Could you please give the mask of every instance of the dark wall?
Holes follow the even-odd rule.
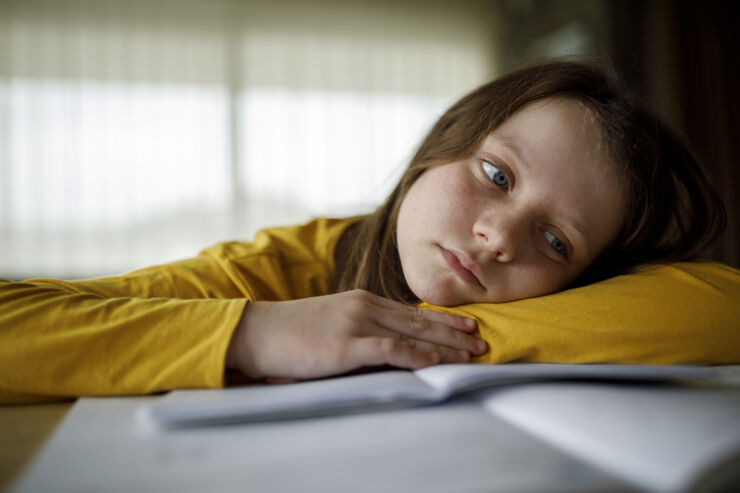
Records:
[[[728,214],[727,230],[721,242],[711,255],[736,267],[740,266],[740,201],[737,196],[740,185],[740,67],[738,60],[740,19],[735,2],[711,0],[702,2],[685,0],[635,1],[614,0],[609,4],[612,14],[612,45],[610,49],[615,65],[637,81],[646,99],[655,103],[658,112],[685,135],[706,166],[717,190],[725,203]]]

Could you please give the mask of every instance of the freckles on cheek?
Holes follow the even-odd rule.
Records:
[[[447,204],[452,208],[457,209],[461,209],[469,207],[471,204],[479,200],[479,194],[474,184],[469,180],[460,179],[451,183],[447,190],[441,190],[439,194],[439,200]]]

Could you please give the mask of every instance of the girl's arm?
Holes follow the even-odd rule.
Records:
[[[573,363],[697,364],[740,364],[740,271],[716,262],[686,262],[650,267],[638,273],[620,276],[590,285],[547,296],[501,304],[481,304],[435,309],[477,318],[481,337],[488,342],[491,350],[474,361],[488,363],[515,361]]]
[[[47,279],[18,282],[0,281],[0,402],[35,402],[89,395],[118,395],[141,394],[178,388],[223,386],[226,349],[248,301],[291,295],[292,265],[284,265],[283,258],[292,259],[309,267],[305,272],[306,283],[321,289],[320,283],[307,282],[324,277],[320,262],[311,262],[311,252],[304,245],[327,229],[325,222],[312,228],[297,228],[303,234],[292,249],[280,248],[286,241],[274,241],[271,234],[260,234],[255,242],[220,244],[191,259],[144,269],[120,276],[70,282]]]
[[[120,297],[120,284],[131,280],[94,281],[96,289],[86,289],[85,283],[17,283],[0,281],[0,401],[24,403],[87,395],[118,395],[141,394],[178,388],[222,387],[225,366],[241,371],[251,378],[314,378],[342,373],[362,366],[387,364],[405,368],[417,368],[441,362],[467,362],[472,354],[482,354],[486,348],[468,334],[476,329],[461,317],[412,308],[360,291],[289,301],[247,303],[247,299],[169,298]],[[117,291],[119,296],[107,298],[99,292]]]
[[[302,227],[273,230],[259,234],[253,243],[224,243],[207,250],[196,258],[145,269],[120,276],[82,281],[37,280],[18,283],[0,281],[0,402],[32,402],[88,395],[131,395],[181,388],[223,386],[228,351],[231,347],[229,365],[255,378],[270,377],[304,378],[338,373],[369,364],[393,364],[411,369],[436,362],[468,361],[469,355],[481,353],[462,318],[413,309],[360,291],[326,296],[332,244],[327,238],[338,236],[345,223],[319,220]]]
[[[226,362],[228,368],[237,369],[252,379],[272,378],[287,379],[317,378],[344,373],[363,366],[390,365],[403,368],[416,369],[438,363],[463,363],[469,361],[471,355],[482,355],[486,349],[486,343],[469,335],[477,328],[473,319],[411,307],[359,290],[291,301],[250,303],[235,332],[228,350]]]
[[[230,338],[247,302],[228,281],[216,282],[207,280],[213,275],[209,259],[199,258],[171,265],[147,269],[148,274],[136,273],[119,277],[73,282],[42,280],[16,283],[0,280],[0,403],[23,403],[92,395],[142,394],[175,388],[216,387],[223,385],[224,357]],[[206,294],[219,295],[223,298],[205,298]]]

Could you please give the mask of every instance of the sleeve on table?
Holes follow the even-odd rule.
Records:
[[[0,402],[34,402],[80,396],[144,394],[177,388],[218,387],[223,385],[225,353],[232,334],[247,303],[247,299],[224,299],[108,298],[89,293],[72,293],[46,285],[0,282],[0,378]]]
[[[515,361],[573,363],[602,362],[644,364],[740,364],[740,271],[714,262],[696,262],[673,264],[653,267],[639,273],[621,276],[598,283],[548,296],[501,304],[478,304],[449,308],[431,308],[473,317],[479,321],[479,334],[489,345],[489,351],[474,361],[488,363]]]

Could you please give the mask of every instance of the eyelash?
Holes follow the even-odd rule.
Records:
[[[508,189],[510,185],[510,181],[506,173],[490,161],[483,159],[481,162],[481,167],[484,173],[490,181],[494,183],[498,187],[504,189]],[[556,235],[548,231],[544,231],[545,238],[549,246],[560,256],[567,258],[569,254],[567,244]],[[503,177],[504,181],[500,183],[496,181],[496,176]]]

